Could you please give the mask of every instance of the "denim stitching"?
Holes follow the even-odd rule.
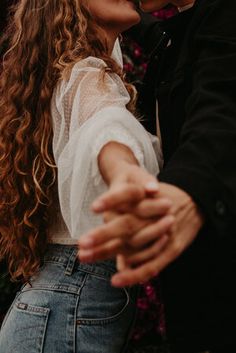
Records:
[[[15,304],[15,306],[18,310],[30,313],[41,314],[47,316],[50,310],[51,309],[47,308],[41,307],[29,305],[22,302],[19,302]]]
[[[75,286],[57,285],[50,285],[44,284],[42,285],[34,285],[34,287],[32,288],[23,289],[25,290],[21,293],[23,293],[34,290],[51,291],[66,293],[71,294],[78,294],[80,290],[81,289]]]
[[[80,298],[81,292],[86,282],[88,275],[87,273],[84,277],[84,278],[81,285],[80,290],[78,294],[78,295],[75,307],[74,316],[74,336],[73,349],[73,353],[74,353],[78,352],[76,351],[77,335],[77,313],[80,301]]]
[[[43,353],[44,344],[45,342],[46,332],[48,324],[49,317],[50,311],[50,309],[48,309],[48,313],[47,313],[45,322],[44,327],[44,331],[42,336],[42,340],[41,353]]]
[[[72,251],[70,256],[67,262],[65,273],[65,275],[71,276],[75,267],[76,262],[77,258],[77,251],[76,249],[72,249],[74,250]]]

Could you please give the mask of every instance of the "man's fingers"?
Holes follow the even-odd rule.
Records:
[[[169,240],[169,236],[168,235],[164,235],[159,239],[152,245],[146,249],[137,253],[133,254],[129,256],[125,256],[125,262],[127,266],[135,265],[146,262],[146,261],[151,259],[158,255],[166,245],[167,244]]]
[[[122,271],[128,268],[130,267],[127,264],[127,263],[126,259],[124,255],[118,254],[116,258],[116,265],[117,271]]]
[[[137,218],[131,214],[124,214],[126,215],[121,215],[108,223],[98,227],[87,234],[82,236],[79,241],[79,245],[81,249],[88,249],[116,238],[125,238],[131,236],[145,226],[151,222],[147,220],[141,220]]]
[[[184,248],[181,242],[178,242],[171,234],[169,240],[159,253],[157,257],[155,257],[149,261],[133,269],[128,269],[123,271],[116,274],[112,277],[112,284],[116,287],[120,287],[132,285],[147,281],[158,274],[164,269],[172,262],[183,252]]]
[[[155,277],[158,273],[157,269],[156,268],[155,263],[156,259],[151,261],[133,269],[128,269],[118,273],[113,276],[111,281],[113,286],[118,287],[122,287],[136,284],[147,281],[151,278]]]
[[[163,215],[169,211],[172,205],[172,201],[166,198],[150,198],[142,201],[133,209],[133,213],[137,215],[138,217],[145,218],[157,217]]]
[[[168,215],[163,217],[154,223],[151,224],[140,230],[136,235],[131,238],[128,242],[129,245],[135,248],[139,248],[151,242],[156,240],[160,237],[169,232],[174,222],[175,218],[171,215]]]
[[[171,248],[167,246],[159,256],[133,269],[128,269],[123,271],[116,274],[112,277],[112,285],[116,287],[121,287],[128,286],[148,281],[149,280],[157,275],[171,262],[176,258]]]
[[[129,203],[133,203],[138,202],[143,199],[144,199],[146,195],[145,190],[142,186],[134,185],[130,184],[126,184],[121,186],[113,189],[112,188],[94,201],[92,205],[92,210],[95,212],[100,213],[106,211],[113,210],[118,208],[124,204]]]

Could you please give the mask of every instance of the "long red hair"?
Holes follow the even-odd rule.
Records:
[[[8,49],[4,55],[2,72],[0,76],[0,257],[8,259],[9,271],[14,279],[22,278],[26,280],[39,268],[41,259],[47,245],[48,213],[48,208],[52,199],[52,188],[56,180],[56,169],[52,152],[52,131],[50,107],[51,98],[55,86],[65,72],[73,66],[75,62],[91,55],[103,59],[107,65],[107,69],[117,73],[123,80],[123,75],[118,65],[110,58],[105,40],[101,29],[95,24],[86,8],[77,0],[20,0],[12,10],[13,15],[3,40],[8,43]],[[129,106],[130,110],[134,103],[134,92],[131,85],[125,84],[132,98]]]

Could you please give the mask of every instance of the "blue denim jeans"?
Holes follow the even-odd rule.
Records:
[[[110,286],[110,277],[115,271],[115,265],[113,261],[106,261],[93,264],[80,264],[77,258],[77,247],[73,246],[59,245],[50,245],[45,257],[43,265],[37,275],[33,277],[29,283],[25,284],[16,297],[4,320],[0,333],[0,353],[118,353],[126,351],[126,346],[135,315],[136,309],[136,300],[137,288],[126,288],[118,289]]]

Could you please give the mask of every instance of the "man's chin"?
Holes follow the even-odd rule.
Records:
[[[151,12],[159,10],[166,6],[169,2],[170,1],[164,0],[141,0],[140,3],[140,8],[145,12]]]

